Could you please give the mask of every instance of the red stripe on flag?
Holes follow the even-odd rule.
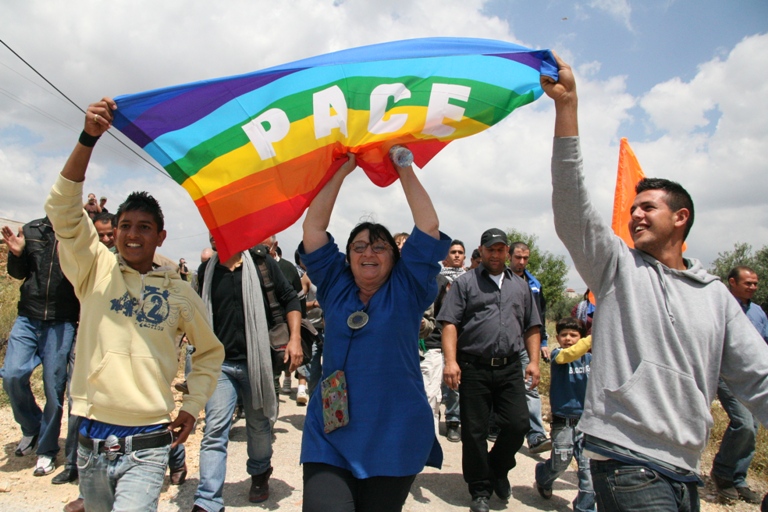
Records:
[[[295,196],[284,201],[267,207],[243,216],[230,222],[214,227],[208,226],[215,239],[220,260],[225,261],[234,254],[254,246],[274,234],[278,233],[291,226],[300,216],[317,194],[347,159],[339,159],[334,162],[316,188],[306,193]]]

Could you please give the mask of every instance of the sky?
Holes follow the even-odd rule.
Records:
[[[324,53],[381,42],[420,37],[478,37],[508,41],[537,49],[552,49],[574,67],[579,91],[580,129],[586,179],[596,208],[610,221],[620,138],[627,137],[647,175],[679,181],[692,194],[697,212],[686,255],[709,265],[719,254],[744,241],[757,249],[768,244],[768,161],[760,155],[768,148],[768,3],[764,0],[642,0],[529,1],[517,0],[299,0],[293,1],[231,0],[215,3],[200,0],[132,1],[71,0],[67,2],[30,0],[0,4],[0,39],[82,109],[104,96],[116,96],[205,79],[241,74]],[[488,228],[514,229],[537,235],[540,248],[570,260],[554,230],[549,172],[554,116],[552,101],[544,96],[483,133],[453,142],[417,174],[434,201],[444,233],[464,241],[469,251],[478,245],[481,233]],[[0,47],[0,217],[24,222],[44,216],[43,201],[82,131],[83,114],[4,46]],[[209,244],[207,230],[186,190],[109,136],[100,139],[87,172],[85,191],[108,197],[107,207],[114,212],[130,190],[148,190],[164,208],[168,237],[160,252],[174,260],[183,257],[196,268],[201,250]],[[372,218],[394,232],[411,230],[413,223],[399,183],[379,189],[359,169],[345,180],[328,230],[343,241],[355,223]],[[301,220],[276,237],[290,259],[301,237]],[[586,287],[571,266],[567,285],[581,292]],[[134,151],[149,160],[149,156],[128,141]]]

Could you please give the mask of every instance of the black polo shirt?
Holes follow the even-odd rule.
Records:
[[[526,281],[512,272],[509,268],[505,268],[503,281],[500,289],[482,264],[475,269],[469,271],[455,280],[442,305],[437,321],[456,325],[458,332],[457,354],[466,354],[486,358],[511,356],[524,348],[523,334],[531,327],[540,326],[541,322],[537,309],[533,303],[531,291]]]

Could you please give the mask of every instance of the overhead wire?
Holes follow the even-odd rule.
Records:
[[[7,90],[0,87],[0,93],[12,100],[34,111],[44,117],[68,129],[74,128],[64,121],[56,118],[47,112],[29,103]],[[4,46],[15,56],[40,77],[62,97],[84,114],[87,112],[72,100],[41,73],[15,51],[6,43],[0,39],[0,43]],[[172,179],[167,172],[142,156],[124,142],[118,138],[111,132],[106,132],[115,140],[144,162],[167,178]],[[169,238],[168,241],[178,240],[198,237],[203,236],[208,236],[208,231],[180,237]],[[43,87],[9,67],[0,63],[9,70],[17,74],[23,79],[27,81],[49,94]],[[108,146],[107,149],[112,150],[117,156],[126,157]]]
[[[26,102],[11,92],[1,87],[0,88],[0,94],[1,94],[14,101],[29,109],[34,111],[40,115],[60,125],[65,128],[69,129],[73,128],[69,124],[53,116],[47,112],[33,105]]]
[[[4,46],[15,56],[21,61],[58,93],[82,113],[86,115],[86,111],[71,99],[63,92],[5,42],[0,38],[0,43]],[[111,131],[107,131],[108,135],[127,149],[132,153],[161,174],[168,179],[172,179],[167,172],[140,154],[115,135]],[[52,120],[50,115],[43,114],[40,110],[30,105],[25,105]],[[11,97],[24,105],[25,104],[21,99]],[[4,91],[6,96],[10,97],[8,92]]]

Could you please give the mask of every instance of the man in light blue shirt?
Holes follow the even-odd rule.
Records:
[[[714,460],[711,476],[717,490],[719,499],[727,503],[741,499],[749,503],[757,504],[761,501],[759,495],[750,489],[746,481],[746,475],[755,453],[756,437],[758,430],[758,422],[746,408],[732,394],[721,378],[718,384],[718,397],[730,420],[718,452]],[[757,290],[758,276],[750,267],[738,266],[732,269],[728,276],[728,288],[741,306],[747,316],[763,338],[768,344],[768,318],[762,308],[751,300]]]

